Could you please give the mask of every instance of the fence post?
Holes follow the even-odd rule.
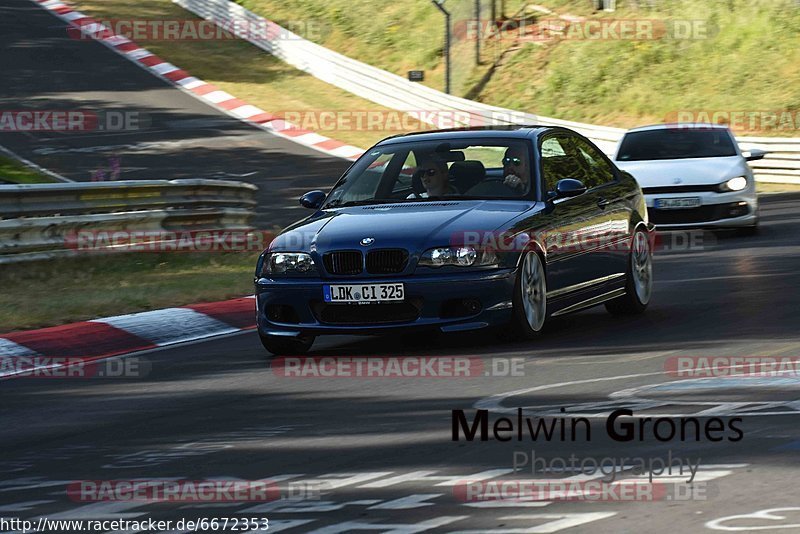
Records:
[[[431,0],[436,7],[445,15],[445,27],[444,48],[446,77],[445,84],[445,92],[450,95],[451,91],[451,69],[450,52],[451,30],[450,26],[451,22],[450,18],[451,18],[450,12],[445,9],[443,5],[445,0]]]

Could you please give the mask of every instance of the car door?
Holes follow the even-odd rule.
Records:
[[[616,279],[622,279],[626,271],[629,252],[631,212],[629,198],[631,191],[619,179],[619,172],[605,155],[593,144],[585,138],[576,135],[571,138],[575,156],[584,167],[588,176],[586,185],[590,188],[586,194],[597,208],[590,231],[594,238],[590,253],[593,258],[592,265],[594,274],[598,277],[602,277],[612,282]]]
[[[553,200],[548,217],[551,223],[543,230],[542,241],[547,253],[547,268],[548,300],[556,300],[572,292],[577,286],[585,281],[590,258],[580,253],[580,247],[574,240],[589,228],[596,209],[587,193],[576,197]],[[541,187],[545,197],[554,194],[558,181],[569,178],[580,179],[580,164],[574,156],[574,151],[570,145],[569,138],[564,134],[556,134],[544,138],[540,145],[540,174],[542,182]]]
[[[551,224],[545,231],[544,242],[547,251],[548,289],[548,299],[555,301],[565,298],[567,305],[594,295],[602,288],[615,269],[606,255],[604,243],[608,238],[608,197],[615,194],[606,184],[616,178],[612,170],[610,177],[602,166],[590,164],[585,155],[595,155],[582,143],[578,143],[583,139],[566,132],[559,132],[543,139],[540,148],[540,168],[542,180],[542,189],[546,194],[555,191],[558,180],[569,178],[580,180],[587,188],[586,193],[575,197],[553,200],[550,214]]]

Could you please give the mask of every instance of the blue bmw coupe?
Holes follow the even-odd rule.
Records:
[[[441,131],[401,135],[384,140],[365,152],[327,193],[315,190],[304,195],[299,202],[314,213],[284,230],[258,259],[255,282],[258,331],[266,349],[273,354],[304,354],[311,348],[316,336],[328,334],[375,334],[412,329],[454,332],[500,326],[527,340],[540,334],[548,318],[604,304],[611,313],[643,313],[652,296],[652,231],[641,189],[631,175],[618,169],[594,144],[574,131],[555,127],[514,127]]]

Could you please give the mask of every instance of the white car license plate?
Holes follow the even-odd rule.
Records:
[[[404,300],[404,283],[390,283],[386,284],[323,285],[324,301],[330,303],[358,303],[395,302]]]
[[[681,198],[655,199],[655,205],[656,209],[661,209],[665,210],[674,209],[687,209],[699,207],[702,205],[700,197],[685,197]]]

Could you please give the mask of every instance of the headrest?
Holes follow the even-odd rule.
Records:
[[[469,160],[460,162],[454,162],[449,169],[449,176],[450,180],[461,193],[464,193],[485,179],[486,173],[485,168],[482,162],[475,160]]]

